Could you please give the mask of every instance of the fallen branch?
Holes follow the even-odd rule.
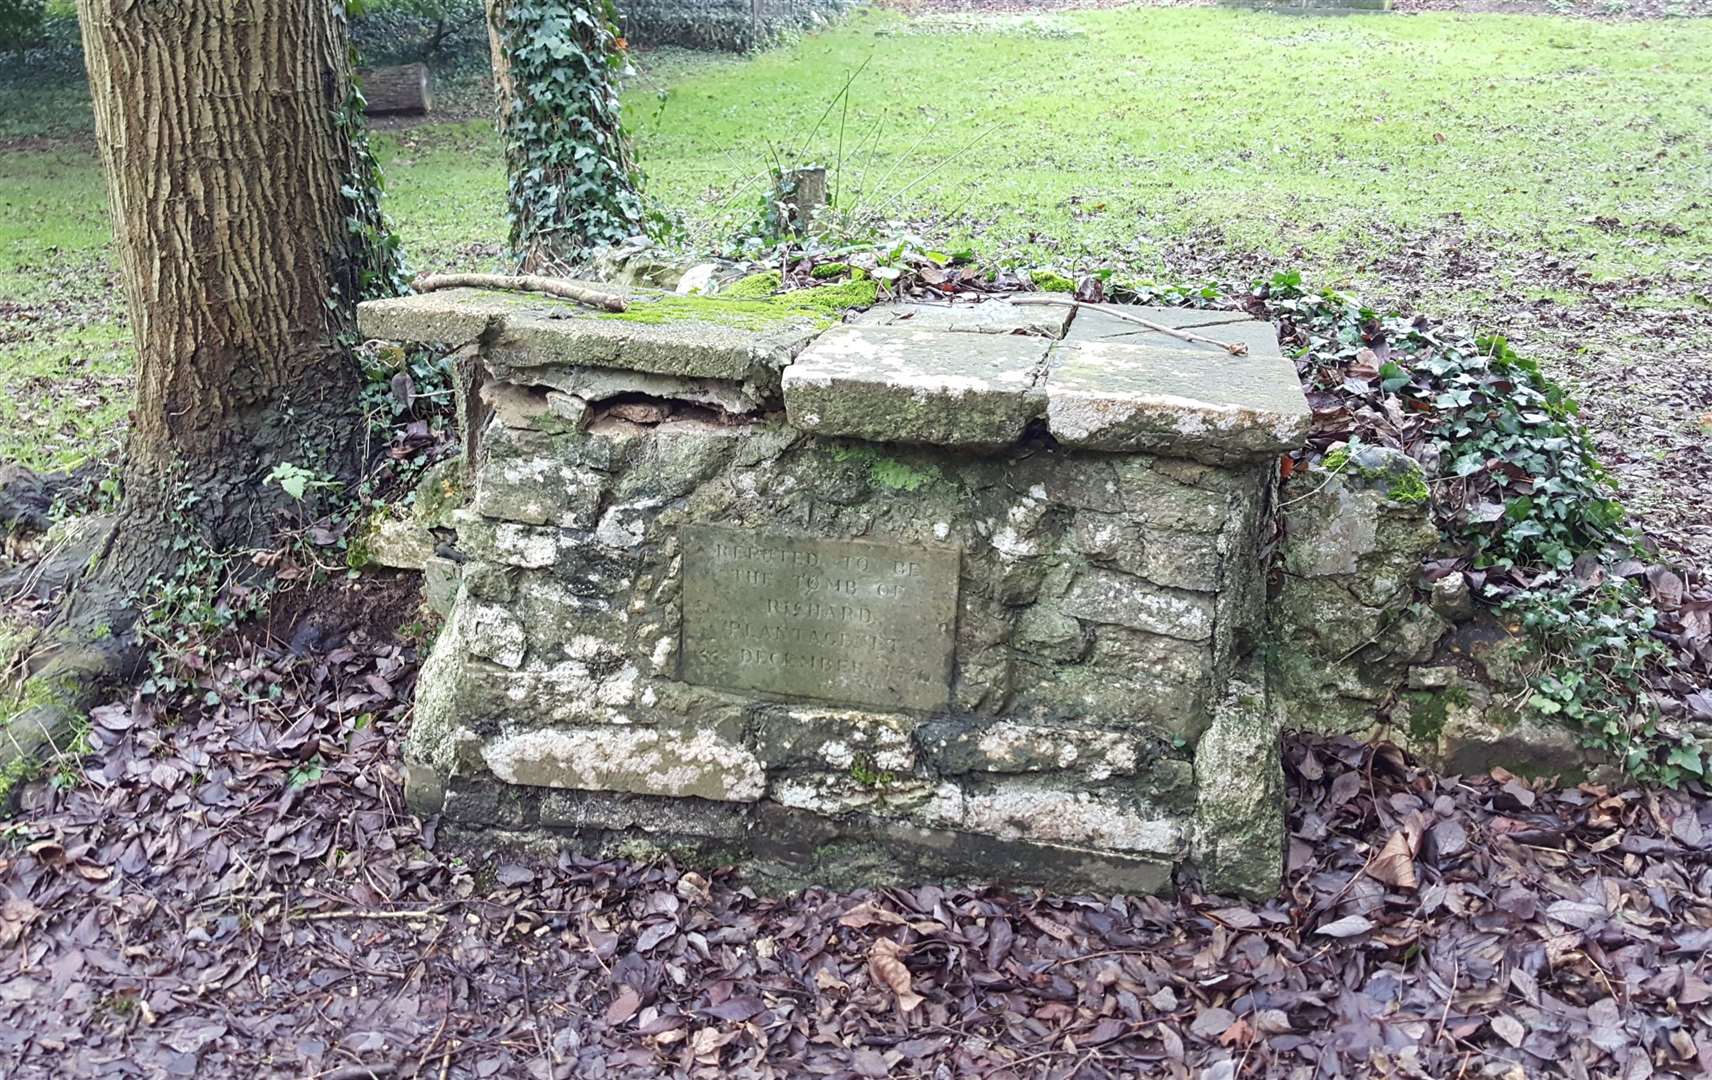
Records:
[[[1122,310],[1121,306],[1086,302],[1052,296],[1012,296],[1010,301],[1014,304],[1043,304],[1092,309],[1124,321],[1130,322],[1184,341],[1214,345],[1234,356],[1247,356],[1248,346],[1240,342],[1225,342],[1195,334],[1189,331],[1163,325]]]
[[[626,311],[629,304],[624,297],[564,279],[535,275],[507,275],[476,273],[421,274],[412,281],[412,286],[418,293],[462,287],[541,293],[618,313]]]

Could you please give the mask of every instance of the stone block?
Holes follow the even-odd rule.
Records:
[[[1268,697],[1258,663],[1234,679],[1195,751],[1195,770],[1198,795],[1195,834],[1195,855],[1206,891],[1262,899],[1274,896],[1281,885],[1285,839],[1284,786],[1280,748],[1281,714]]]
[[[618,397],[632,395],[702,405],[733,414],[749,414],[763,408],[764,400],[753,384],[721,379],[679,377],[613,368],[549,365],[537,368],[513,368],[510,374],[518,382],[541,386],[594,403]]]
[[[418,817],[430,817],[441,813],[444,808],[447,793],[445,780],[438,771],[427,765],[407,762],[402,766],[404,798],[407,808]]]
[[[480,339],[488,370],[501,381],[529,382],[520,372],[552,366],[613,368],[685,378],[712,378],[742,382],[756,377],[773,378],[823,327],[815,318],[781,307],[775,313],[761,305],[682,297],[662,290],[595,284],[594,288],[624,293],[630,304],[625,313],[603,312],[571,301],[535,294],[459,288],[359,304],[359,326],[368,337],[414,342],[442,342],[459,345]]]
[[[743,804],[691,798],[678,798],[590,791],[552,790],[542,794],[538,815],[539,824],[547,828],[620,832],[636,831],[698,837],[728,841],[740,839],[748,827],[747,807]]]
[[[774,775],[768,782],[767,798],[778,805],[821,815],[834,816],[860,812],[893,816],[905,814],[930,801],[934,795],[934,785],[929,781],[907,776],[901,777],[885,774],[859,776],[846,772]]]
[[[1207,640],[1213,633],[1214,601],[1210,594],[1160,587],[1136,576],[1100,569],[1088,569],[1078,574],[1060,604],[1064,613],[1086,621],[1116,625],[1188,641]]]
[[[437,555],[428,558],[424,566],[424,601],[430,610],[441,616],[448,615],[456,598],[461,576],[461,564],[452,559]]]
[[[987,783],[966,788],[952,782],[942,782],[932,797],[915,815],[924,824],[1005,839],[1150,855],[1172,859],[1186,856],[1191,822],[1127,794],[1112,790],[1087,791],[1030,775],[1026,777],[999,777]]]
[[[1074,309],[1067,305],[1020,304],[999,299],[976,302],[932,303],[898,303],[878,305],[852,319],[850,324],[860,326],[891,326],[905,329],[1006,335],[1020,334],[1055,339],[1063,337]]]
[[[1040,401],[1032,394],[1049,346],[1044,339],[1020,336],[974,335],[893,327],[842,326],[829,331],[808,348],[784,374],[783,390],[788,419],[798,428],[818,434],[957,447],[1002,447],[1019,439],[1029,421],[1040,414]]]
[[[485,777],[475,778],[454,777],[445,789],[443,813],[447,819],[468,824],[502,828],[519,828],[529,823],[531,805],[525,793]]]
[[[374,565],[393,569],[422,570],[434,553],[435,545],[431,532],[412,517],[396,517],[384,510],[381,516],[373,523],[363,542],[368,562]]]
[[[986,722],[966,719],[935,720],[922,728],[918,736],[935,770],[946,775],[973,773],[1015,774],[1071,771],[1095,782],[1135,774],[1140,740],[1136,734],[1081,727],[1059,727],[1002,720]]]
[[[600,312],[574,304],[530,297],[507,313],[484,353],[488,367],[499,378],[514,379],[520,370],[554,366],[611,368],[683,378],[708,378],[739,382],[776,376],[823,328],[814,319],[782,310],[776,315],[757,313],[752,305],[738,305],[717,299],[683,298],[652,290],[630,289],[630,310],[622,314]]]
[[[695,798],[733,802],[753,802],[765,793],[765,771],[759,760],[742,745],[722,739],[712,731],[606,727],[590,729],[548,729],[498,736],[482,746],[482,758],[495,776],[509,784]]]
[[[1158,333],[1128,344],[1105,340],[1067,341],[1052,348],[1045,388],[1047,428],[1062,444],[1104,451],[1138,451],[1219,464],[1272,456],[1302,444],[1312,419],[1292,363],[1281,356],[1267,324],[1217,326],[1221,339],[1241,340],[1250,346],[1248,356],[1233,356],[1217,346],[1180,341]]]
[[[917,765],[913,735],[917,720],[908,715],[857,710],[769,706],[754,715],[754,753],[770,769],[816,769],[847,773],[908,773]]]
[[[534,526],[552,525],[562,529],[592,530],[597,524],[600,504],[606,492],[604,476],[600,471],[581,465],[562,439],[501,426],[491,431],[485,442],[486,449],[476,473],[472,508],[482,517],[491,521]]]

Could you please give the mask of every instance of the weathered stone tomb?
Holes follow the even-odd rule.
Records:
[[[1270,326],[1224,312],[1137,308],[1144,316],[1248,347],[1244,357],[1089,311],[1007,303],[878,307],[841,324],[809,304],[704,300],[634,290],[630,311],[616,316],[541,297],[453,290],[362,305],[368,336],[461,347],[472,372],[469,500],[456,517],[457,593],[422,675],[408,751],[412,803],[457,825],[529,836],[563,833],[591,846],[639,843],[742,866],[770,883],[970,879],[1129,891],[1169,889],[1175,869],[1191,865],[1217,890],[1266,893],[1276,886],[1283,837],[1278,722],[1258,660],[1265,601],[1263,548],[1278,455],[1304,438],[1310,417],[1292,364],[1280,355]]]

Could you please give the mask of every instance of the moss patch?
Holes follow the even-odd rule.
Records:
[[[943,477],[935,467],[917,468],[897,459],[883,454],[867,445],[834,446],[829,452],[833,459],[840,462],[863,462],[867,464],[869,479],[875,486],[894,491],[914,492]]]
[[[649,325],[697,322],[761,331],[803,320],[818,326],[831,326],[848,309],[872,305],[877,297],[877,284],[871,280],[854,281],[757,297],[727,291],[711,297],[664,294],[636,299],[625,312],[600,312],[593,317]],[[767,272],[742,281],[771,276],[777,286],[777,272]]]
[[[1041,291],[1060,293],[1073,293],[1075,289],[1075,283],[1072,279],[1057,271],[1050,269],[1037,269],[1030,272],[1030,279]]]
[[[1394,501],[1412,505],[1418,505],[1426,502],[1430,496],[1429,490],[1422,476],[1417,473],[1395,479],[1387,492],[1387,496]]]
[[[782,282],[782,274],[774,269],[745,276],[723,290],[723,295],[736,299],[756,299],[770,296],[778,290]]]
[[[867,271],[862,268],[846,262],[827,262],[816,265],[811,272],[811,276],[817,280],[827,280],[847,275],[854,280],[862,280],[869,277]]]

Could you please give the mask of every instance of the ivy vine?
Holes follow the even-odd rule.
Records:
[[[344,99],[334,113],[335,124],[348,143],[349,155],[340,191],[345,203],[345,224],[348,235],[351,273],[340,277],[354,284],[355,301],[403,295],[409,291],[409,278],[397,234],[380,206],[384,188],[383,174],[371,148],[366,121],[366,101],[354,76],[359,60],[355,45],[348,45],[348,64],[353,76]],[[342,0],[334,0],[335,16],[348,21],[350,5]]]
[[[641,181],[621,121],[616,76],[625,59],[612,0],[508,0],[502,5],[499,32],[509,67],[510,98],[499,103],[508,177],[507,197],[511,248],[526,268],[549,270],[585,261],[595,250],[645,232],[645,210],[639,189]]]

